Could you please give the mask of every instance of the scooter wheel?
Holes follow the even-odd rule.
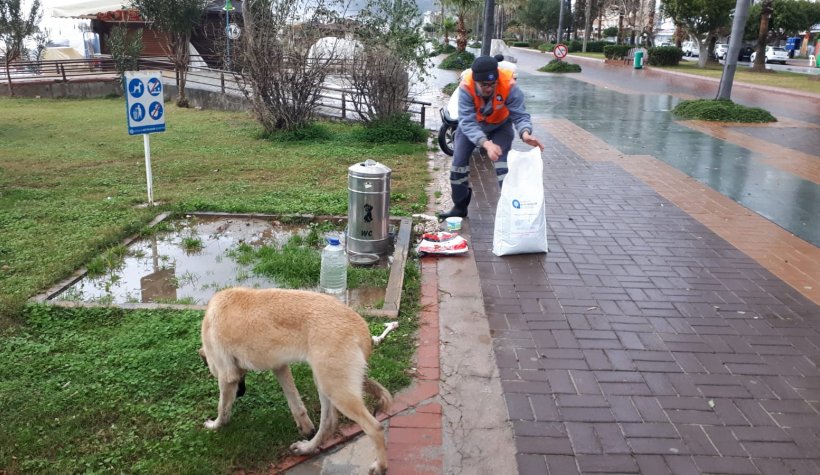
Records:
[[[442,124],[439,130],[438,137],[438,143],[442,151],[449,156],[453,156],[454,152],[454,143],[455,127],[450,126],[447,124]]]

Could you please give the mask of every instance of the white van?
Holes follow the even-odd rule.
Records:
[[[690,57],[695,57],[699,56],[699,51],[698,47],[696,43],[692,41],[683,42],[681,47],[683,51],[685,56]]]

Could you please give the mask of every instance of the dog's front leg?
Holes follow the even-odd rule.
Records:
[[[321,416],[318,430],[312,439],[300,441],[292,444],[290,447],[293,452],[297,454],[311,454],[318,451],[323,441],[329,438],[335,430],[337,419],[337,413],[330,399],[323,393],[319,389],[319,395],[321,406]]]
[[[232,405],[236,397],[239,380],[232,378],[230,380],[226,377],[219,377],[219,384],[220,394],[218,408],[218,415],[216,420],[206,420],[205,427],[212,430],[216,429],[228,423],[230,421]]]
[[[273,370],[286,398],[290,410],[298,427],[300,434],[306,437],[310,437],[315,432],[315,427],[308,414],[295,385],[289,365],[284,366]]]

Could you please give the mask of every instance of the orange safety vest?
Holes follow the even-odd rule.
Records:
[[[471,70],[466,71],[461,82],[461,87],[468,92],[472,96],[476,112],[476,118],[478,122],[485,122],[491,124],[499,124],[504,122],[509,116],[509,111],[505,104],[511,89],[515,82],[513,70],[499,69],[499,75],[493,97],[492,113],[488,116],[484,116],[480,111],[483,101],[475,92],[475,83],[473,79]]]

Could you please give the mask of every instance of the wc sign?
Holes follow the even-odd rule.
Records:
[[[126,106],[128,133],[131,135],[146,134],[165,131],[164,98],[161,72],[125,72]]]

